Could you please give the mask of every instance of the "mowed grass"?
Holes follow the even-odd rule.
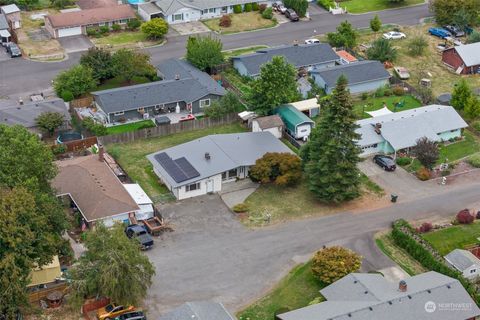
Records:
[[[315,279],[311,270],[311,261],[296,267],[273,288],[271,292],[236,315],[239,320],[273,320],[276,311],[281,310],[293,310],[307,306],[310,302],[316,298],[321,297],[319,290],[324,287]]]
[[[231,57],[248,54],[256,52],[258,50],[268,48],[268,46],[262,45],[258,45],[260,46],[255,46],[237,49],[233,50],[229,50],[223,51],[225,60],[228,61]]]
[[[140,121],[131,123],[112,126],[107,128],[107,133],[110,134],[115,134],[133,131],[144,128],[154,127],[155,125],[152,120],[142,120],[144,121]]]
[[[443,229],[438,230],[423,234],[422,237],[428,241],[434,248],[438,250],[440,254],[445,255],[455,249],[463,249],[468,246],[477,244],[480,242],[476,239],[480,236],[480,223],[476,222],[469,225],[461,225],[453,226]]]
[[[406,0],[398,2],[393,2],[386,0],[350,0],[348,1],[339,2],[341,7],[346,7],[349,13],[363,13],[372,11],[376,11],[388,9],[391,9],[408,6],[424,3],[424,0]]]
[[[153,171],[152,166],[145,156],[148,154],[211,134],[231,133],[242,132],[247,130],[239,124],[234,124],[181,133],[167,136],[139,140],[131,143],[114,144],[106,146],[107,151],[117,160],[120,165],[126,172],[133,181],[140,184],[147,194],[154,199],[155,199],[170,192],[160,182],[158,178]]]
[[[274,20],[264,19],[258,11],[254,11],[237,14],[230,14],[231,20],[232,22],[230,27],[221,27],[219,24],[221,18],[210,19],[202,22],[209,28],[214,31],[224,34],[241,32],[273,27],[277,24]]]
[[[354,111],[356,115],[359,119],[370,118],[370,115],[365,112],[378,110],[382,108],[385,104],[390,111],[394,112],[398,112],[410,109],[418,108],[423,104],[414,97],[410,95],[405,95],[403,96],[390,96],[380,97],[376,98],[370,97],[365,100],[355,101],[354,106]],[[397,108],[395,107],[398,102],[402,102],[404,103],[403,107]]]
[[[147,46],[152,45],[163,43],[163,39],[156,40],[152,40],[148,39],[147,35],[141,31],[120,31],[113,33],[113,32],[99,38],[91,38],[91,40],[94,44],[102,46],[110,45],[115,46],[121,46],[131,44],[133,45],[141,42],[142,43]]]
[[[437,162],[438,164],[443,163],[448,159],[448,162],[450,162],[461,159],[470,155],[476,153],[480,151],[480,142],[478,138],[472,133],[468,130],[464,130],[464,139],[460,141],[455,142],[448,145],[441,145],[440,147],[439,154],[440,156]]]

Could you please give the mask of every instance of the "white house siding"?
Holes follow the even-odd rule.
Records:
[[[207,181],[211,180],[212,182],[213,180],[213,192],[217,192],[221,191],[222,183],[222,181],[221,174],[219,174],[196,182],[200,183],[200,189],[199,189],[192,191],[186,191],[186,186],[182,186],[174,189],[178,190],[177,191],[176,197],[180,200],[198,196],[207,194]]]
[[[438,134],[439,138],[443,141],[448,141],[448,140],[456,138],[461,137],[462,131],[461,129],[458,129],[450,131],[439,133]]]
[[[252,123],[252,132],[269,132],[277,138],[280,139],[282,136],[282,131],[281,127],[277,127],[264,129],[260,128],[258,122],[254,120]]]
[[[112,227],[115,223],[116,222],[128,222],[129,220],[129,213],[127,212],[128,213],[124,213],[117,215],[113,216],[104,218],[102,219],[101,220],[106,227]]]
[[[190,8],[182,8],[173,14],[166,17],[168,18],[166,19],[169,24],[174,24],[188,22],[196,21],[200,20],[201,15],[201,11],[196,9]],[[175,20],[174,17],[179,15],[182,15],[182,20]]]
[[[371,92],[376,90],[381,87],[389,84],[388,78],[384,80],[381,80],[371,81],[363,83],[350,85],[348,86],[351,94],[357,94],[365,92]],[[331,94],[334,88],[335,87],[328,87],[325,91],[329,94]]]
[[[474,265],[469,268],[468,268],[462,272],[464,277],[468,279],[472,279],[478,277],[480,274],[480,266],[476,265]]]

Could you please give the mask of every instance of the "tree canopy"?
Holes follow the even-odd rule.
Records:
[[[337,246],[329,247],[317,251],[312,260],[312,272],[317,279],[326,284],[330,284],[353,272],[356,272],[360,269],[362,257],[349,249]]]
[[[169,28],[168,24],[164,19],[158,18],[154,18],[142,24],[141,27],[142,32],[146,34],[148,38],[153,39],[160,39],[164,37],[167,33]]]
[[[431,140],[426,137],[424,137],[417,140],[414,150],[414,153],[416,157],[423,166],[429,169],[432,169],[439,157],[439,150],[436,142]]]
[[[222,51],[223,45],[220,39],[209,36],[190,36],[187,41],[186,54],[186,59],[193,65],[200,69],[200,70],[209,72],[211,68],[220,64],[224,62],[224,56]]]
[[[477,19],[480,14],[480,1],[476,0],[458,0],[454,1],[450,0],[431,0],[430,3],[430,7],[434,14],[436,19],[436,21],[439,25],[450,24],[456,24],[461,26],[472,25],[477,25]]]
[[[296,101],[300,99],[300,95],[297,88],[296,79],[297,72],[294,66],[288,63],[288,61],[282,56],[274,56],[270,62],[266,63],[261,67],[260,74],[253,82],[251,95],[248,100],[251,105],[253,110],[258,114],[263,115],[268,115],[277,107],[282,104]]]
[[[74,97],[78,97],[92,90],[96,87],[97,83],[93,76],[93,72],[91,68],[81,65],[77,65],[69,69],[58,74],[54,81],[54,88],[57,95],[60,96],[67,92],[71,93]]]
[[[468,99],[472,96],[473,96],[473,92],[469,85],[465,79],[461,79],[458,83],[455,84],[450,103],[455,109],[460,110],[464,110],[464,108],[467,103]]]
[[[373,42],[371,47],[367,49],[366,53],[369,60],[377,60],[383,62],[389,61],[392,62],[396,60],[398,54],[396,49],[392,45],[391,41],[383,38],[379,38]]]
[[[255,161],[255,165],[251,167],[249,174],[252,180],[263,183],[273,183],[280,186],[291,185],[296,183],[302,178],[302,171],[301,160],[297,155],[288,153],[267,153],[261,158]]]
[[[347,88],[348,81],[345,76],[340,76],[331,96],[322,101],[322,110],[318,124],[313,130],[309,141],[301,150],[301,156],[303,160],[309,189],[320,201],[338,203],[354,199],[360,195],[360,173],[357,166],[360,150],[356,143],[361,137],[354,131],[357,127],[350,94]]]
[[[205,115],[214,119],[218,119],[227,114],[235,112],[239,112],[245,110],[244,106],[236,95],[230,91],[228,91],[225,96],[222,97],[218,100],[213,100],[210,106],[205,107],[204,110]]]
[[[153,80],[156,76],[157,70],[150,63],[150,56],[144,53],[126,49],[120,49],[113,54],[112,59],[113,72],[114,76],[123,77],[127,82],[131,82],[133,78],[138,76],[145,77]]]
[[[72,300],[74,304],[83,302],[84,296],[107,296],[115,303],[127,305],[136,305],[145,297],[155,271],[154,267],[149,260],[140,250],[140,246],[136,238],[128,239],[124,232],[124,226],[118,222],[110,229],[100,223],[92,230],[87,233],[85,244],[87,250],[85,254],[71,270],[72,281],[71,285],[72,291]]]
[[[357,45],[358,34],[353,27],[348,21],[343,21],[337,27],[335,32],[327,33],[327,40],[330,45],[334,47],[343,47],[348,49],[352,49]]]
[[[381,29],[382,25],[382,21],[380,19],[378,15],[375,15],[370,21],[370,28],[373,32],[377,33]]]
[[[57,112],[45,112],[41,114],[35,119],[37,126],[49,133],[52,136],[55,131],[55,130],[63,124],[65,120],[65,116],[61,113]]]
[[[81,56],[80,60],[80,64],[91,69],[94,79],[101,81],[111,78],[113,75],[113,67],[112,56],[110,51],[95,47],[92,47],[85,53]]]

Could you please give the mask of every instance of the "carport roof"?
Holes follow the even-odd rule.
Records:
[[[5,16],[3,13],[0,13],[0,30],[9,29],[9,26]]]
[[[146,2],[148,3],[143,3],[138,5],[138,8],[151,15],[153,14],[160,13],[163,11],[153,2]]]

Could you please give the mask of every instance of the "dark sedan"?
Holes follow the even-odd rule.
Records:
[[[22,55],[21,51],[18,46],[14,43],[13,42],[9,44],[6,49],[8,54],[12,57],[11,58],[17,57],[21,57]]]
[[[386,171],[395,171],[396,167],[396,165],[395,161],[392,157],[383,155],[377,155],[375,156],[374,156],[373,160],[375,163]]]
[[[294,21],[299,21],[299,17],[296,12],[292,9],[287,9],[285,13],[285,15],[289,20]]]

